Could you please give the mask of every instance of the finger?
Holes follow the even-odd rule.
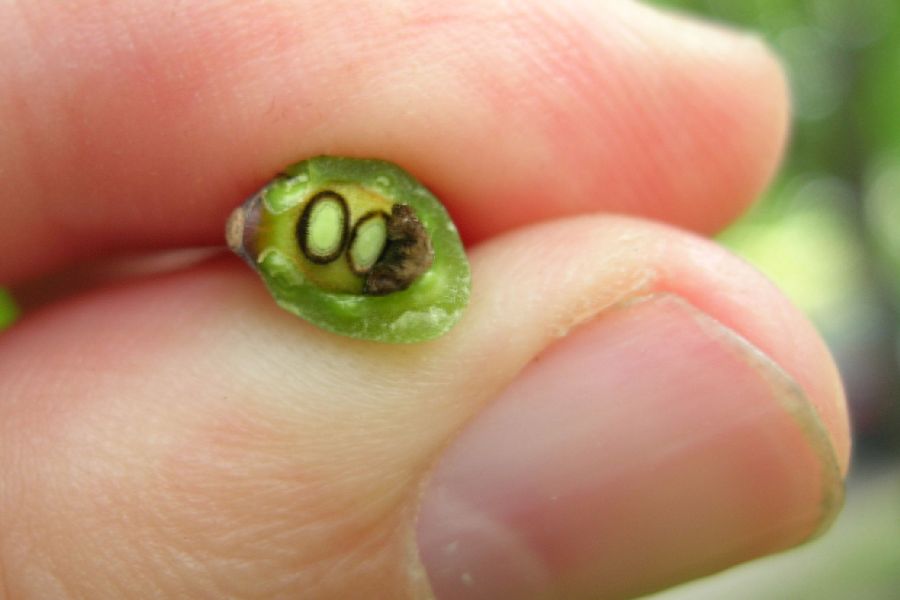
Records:
[[[11,291],[15,299],[16,308],[20,311],[32,311],[68,296],[84,293],[94,289],[112,284],[187,268],[221,254],[223,248],[201,248],[179,249],[167,251],[119,255],[79,264],[59,273],[13,287]]]
[[[321,153],[385,158],[412,170],[448,203],[467,241],[474,242],[520,225],[569,214],[603,211],[639,214],[704,232],[714,231],[738,214],[761,189],[774,168],[784,139],[786,99],[780,67],[756,39],[670,16],[631,2],[397,3],[386,11],[382,2],[148,2],[121,4],[82,2],[73,8],[43,0],[1,4],[0,121],[2,125],[0,251],[0,283],[20,280],[85,257],[120,250],[219,244],[227,212],[289,162]]]
[[[460,586],[476,585],[490,597],[517,598],[528,589],[583,598],[644,592],[799,543],[833,515],[848,454],[847,420],[832,360],[809,324],[760,276],[716,246],[668,228],[627,219],[583,217],[523,230],[475,249],[473,302],[457,328],[436,342],[409,346],[361,342],[325,333],[281,311],[234,259],[85,296],[34,313],[0,340],[0,530],[4,532],[3,585],[13,596],[54,597],[56,584],[76,596],[104,598],[138,588],[149,596],[417,597],[429,580],[440,597],[458,598]]]

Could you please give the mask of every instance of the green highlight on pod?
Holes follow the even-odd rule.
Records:
[[[10,295],[4,290],[0,288],[0,331],[8,327],[15,321],[18,316],[19,312],[18,308]]]

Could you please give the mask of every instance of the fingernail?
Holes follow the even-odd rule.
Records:
[[[418,552],[438,600],[483,599],[626,597],[645,593],[802,542],[832,516],[840,503],[842,484],[828,436],[802,391],[787,374],[743,338],[677,297],[660,294],[604,314],[546,350],[449,445],[425,486],[417,526]]]

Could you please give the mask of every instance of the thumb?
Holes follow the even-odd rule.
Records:
[[[11,597],[168,597],[413,598],[435,593],[441,598],[613,597],[642,593],[798,543],[818,531],[839,505],[842,469],[847,461],[847,423],[833,364],[809,325],[759,276],[709,242],[636,220],[585,217],[520,231],[474,249],[472,303],[456,330],[428,345],[393,346],[335,337],[279,311],[247,270],[234,258],[76,298],[30,316],[0,340],[0,520],[3,585]]]

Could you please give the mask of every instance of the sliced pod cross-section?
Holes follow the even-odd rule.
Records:
[[[458,320],[468,301],[470,282],[468,263],[458,234],[445,209],[428,190],[397,166],[385,161],[321,156],[291,166],[233,212],[226,231],[229,246],[259,273],[279,305],[312,323],[333,332],[359,338],[389,342],[419,342],[445,334]]]

